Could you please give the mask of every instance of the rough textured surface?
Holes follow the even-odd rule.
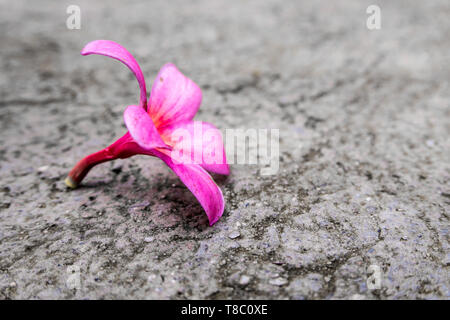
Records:
[[[378,1],[382,11],[382,30],[369,31],[366,27],[368,1],[235,1],[176,1],[128,2],[108,1],[108,6],[77,0],[82,12],[81,30],[66,29],[66,2],[0,2],[0,44],[0,299],[57,298],[197,298],[344,299],[450,298],[449,263],[450,145],[449,66],[450,12],[449,1]],[[202,87],[205,96],[197,119],[214,122],[219,128],[280,128],[280,173],[270,176],[259,176],[259,166],[234,165],[228,179],[218,179],[227,202],[225,214],[217,224],[208,228],[206,216],[192,195],[160,160],[141,156],[96,167],[78,190],[68,191],[62,181],[78,159],[105,146],[125,132],[121,113],[127,105],[138,103],[138,87],[131,73],[117,62],[101,57],[83,57],[78,53],[90,39],[113,39],[128,48],[140,63],[149,86],[161,66],[170,60]],[[381,267],[381,289],[371,290],[366,285],[370,264]]]

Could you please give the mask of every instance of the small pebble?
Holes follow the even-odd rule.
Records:
[[[235,239],[239,237],[240,237],[240,233],[238,231],[234,231],[232,232],[228,235],[230,239]]]
[[[276,278],[269,281],[269,283],[273,285],[280,286],[287,284],[288,281],[286,279],[279,277],[280,278]]]
[[[247,285],[250,281],[251,279],[249,276],[245,275],[241,276],[241,277],[239,281],[239,284],[243,285]]]
[[[36,170],[40,173],[47,171],[49,168],[49,166],[42,166],[40,167]]]
[[[149,282],[152,282],[156,280],[157,279],[157,275],[153,274],[150,274],[147,279]]]
[[[144,240],[146,243],[149,243],[153,241],[154,239],[154,237],[145,237]]]

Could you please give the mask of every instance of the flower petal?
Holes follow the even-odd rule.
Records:
[[[181,180],[194,195],[204,209],[208,217],[210,225],[216,223],[223,213],[225,205],[223,195],[221,190],[210,176],[201,166],[194,164],[187,165],[174,163],[173,159],[163,149],[163,152],[157,152],[156,155],[161,159],[178,175]]]
[[[206,122],[194,121],[189,122],[175,123],[160,130],[161,136],[166,143],[173,147],[171,154],[172,159],[177,163],[193,164],[192,163],[201,165],[205,169],[210,172],[226,175],[229,175],[229,167],[227,163],[221,132],[213,125]]]
[[[135,75],[139,84],[140,90],[140,97],[139,106],[146,108],[147,96],[145,80],[142,72],[137,62],[131,54],[123,47],[117,43],[107,40],[96,40],[89,43],[85,46],[81,52],[82,55],[98,54],[110,57],[115,59],[125,64]]]
[[[153,84],[149,100],[149,113],[153,120],[157,128],[183,121],[188,121],[192,120],[201,104],[202,96],[201,90],[195,82],[185,76],[177,69],[175,65],[168,63],[163,66],[159,72]]]
[[[169,148],[164,142],[159,134],[147,112],[140,106],[131,105],[127,107],[124,113],[124,120],[127,127],[133,139],[143,148],[148,150],[155,148]]]

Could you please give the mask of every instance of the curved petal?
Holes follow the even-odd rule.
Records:
[[[157,152],[156,155],[161,159],[178,175],[181,180],[194,195],[197,199],[205,211],[209,220],[210,226],[217,222],[222,215],[224,210],[225,204],[222,192],[221,190],[210,176],[201,166],[194,164],[186,165],[188,164],[176,164],[170,156],[166,154],[167,150],[162,152]]]
[[[192,163],[201,165],[203,168],[210,172],[226,175],[229,175],[229,167],[227,163],[221,132],[213,125],[206,122],[194,121],[179,123],[164,127],[160,130],[161,136],[166,143],[173,147],[171,154],[172,159],[177,163],[192,164]]]
[[[164,142],[159,134],[152,121],[152,120],[143,108],[135,105],[132,105],[127,107],[124,113],[124,120],[132,138],[143,148],[147,150],[157,148],[169,148]]]
[[[135,75],[139,84],[140,90],[140,97],[139,106],[146,108],[147,97],[145,80],[142,72],[137,62],[131,54],[123,47],[117,43],[107,40],[96,40],[89,43],[82,49],[81,54],[84,55],[97,54],[107,56],[117,60],[125,64]]]
[[[162,67],[153,83],[148,105],[149,105],[148,111],[154,122],[156,127],[158,128],[178,122],[192,120],[201,104],[202,96],[201,90],[195,82],[185,76],[171,63],[167,63]]]

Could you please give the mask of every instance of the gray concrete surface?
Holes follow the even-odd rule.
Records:
[[[448,1],[377,1],[382,13],[382,30],[370,31],[366,28],[366,9],[373,1],[151,1],[109,1],[105,4],[78,1],[0,1],[0,299],[132,299],[254,298],[293,299],[448,299],[450,295],[449,263],[450,145],[450,57],[450,7]],[[280,173],[265,177],[258,175],[258,166],[233,165],[228,179],[218,179],[226,200],[226,210],[220,222],[208,228],[206,217],[193,196],[159,159],[141,156],[96,167],[78,190],[67,191],[62,180],[78,159],[107,145],[125,132],[122,117],[123,108],[138,101],[137,85],[130,72],[118,62],[101,57],[78,55],[84,44],[95,39],[114,39],[135,54],[150,85],[160,67],[170,60],[201,86],[205,97],[197,119],[209,121],[221,128],[280,128]],[[82,14],[81,30],[66,29],[67,5],[79,4]],[[381,288],[371,290],[367,285],[371,264],[380,268]]]

